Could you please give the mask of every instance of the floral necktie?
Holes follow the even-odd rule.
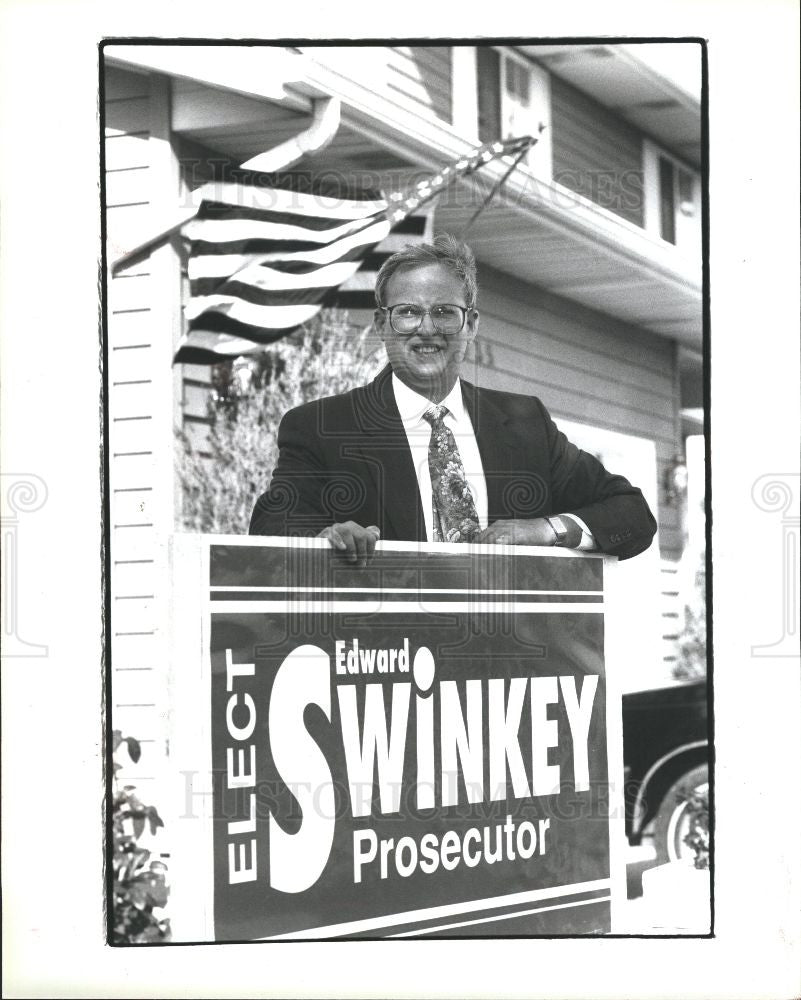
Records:
[[[453,433],[444,423],[444,417],[449,412],[447,407],[432,404],[422,416],[432,426],[432,432],[429,447],[429,465],[433,494],[433,509],[434,541],[470,542],[479,530],[479,523],[474,499],[466,478],[463,465]]]

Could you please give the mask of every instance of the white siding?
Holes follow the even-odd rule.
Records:
[[[667,669],[672,670],[678,660],[678,643],[679,635],[683,626],[683,606],[680,593],[679,582],[679,564],[663,559],[661,567],[661,586],[662,632],[661,636],[663,660]]]
[[[408,111],[412,111],[423,119],[437,118],[449,124],[453,121],[453,76],[451,48],[446,46],[420,46],[303,47],[303,51],[308,54],[317,62],[333,69],[348,79],[367,85],[376,93]]]
[[[143,752],[139,764],[125,763],[125,781],[139,787],[144,796],[162,772],[166,751],[166,716],[167,664],[165,654],[168,576],[165,539],[173,527],[172,418],[172,376],[170,361],[174,335],[169,296],[164,295],[165,280],[169,280],[171,250],[167,247],[133,263],[108,281],[107,319],[108,341],[107,382],[110,486],[111,590],[112,681],[110,695],[113,727],[140,741]],[[105,180],[108,263],[151,235],[162,220],[164,192],[170,188],[164,167],[164,143],[169,141],[165,80],[109,67],[105,79]]]
[[[539,396],[555,416],[650,439],[655,443],[660,491],[658,510],[660,551],[665,558],[678,559],[682,549],[677,509],[667,504],[661,486],[664,469],[679,448],[676,414],[679,403],[673,344],[646,331],[618,322],[479,264],[479,288],[480,330],[473,355],[468,357],[476,380],[484,386]]]

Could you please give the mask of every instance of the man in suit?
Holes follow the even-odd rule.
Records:
[[[386,260],[377,277],[375,321],[390,363],[369,385],[300,406],[286,413],[278,430],[279,457],[268,491],[258,499],[250,523],[251,534],[323,536],[350,562],[363,564],[374,551],[376,540],[457,541],[598,549],[625,559],[648,548],[657,525],[640,491],[621,476],[608,473],[598,461],[566,440],[538,398],[478,388],[459,376],[467,349],[478,330],[476,267],[471,249],[450,236],[440,235],[432,243],[410,246]]]

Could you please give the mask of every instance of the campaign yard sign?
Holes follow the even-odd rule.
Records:
[[[368,567],[353,567],[318,540],[193,537],[181,543],[198,549],[193,558],[176,557],[176,582],[184,569],[182,636],[194,627],[199,658],[192,720],[176,727],[183,762],[209,768],[211,809],[203,823],[183,824],[183,839],[192,838],[194,912],[206,914],[190,938],[222,941],[359,937],[573,935],[610,932],[612,894],[620,879],[614,838],[622,836],[622,810],[612,790],[621,788],[620,706],[606,680],[604,575],[611,562],[600,555],[492,546],[381,544]],[[194,621],[185,599],[193,588],[199,594]],[[184,656],[175,671],[194,671]],[[178,689],[189,692],[185,674]]]

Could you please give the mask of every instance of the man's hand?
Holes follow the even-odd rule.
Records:
[[[373,525],[364,528],[355,522],[349,521],[342,523],[336,523],[323,529],[317,537],[327,538],[332,546],[336,550],[349,562],[361,567],[365,566],[374,553],[376,543],[380,536],[380,529]]]
[[[512,519],[498,520],[474,537],[473,541],[477,543],[525,545],[540,546],[554,546],[556,539],[556,534],[545,518],[540,517],[531,519]]]

